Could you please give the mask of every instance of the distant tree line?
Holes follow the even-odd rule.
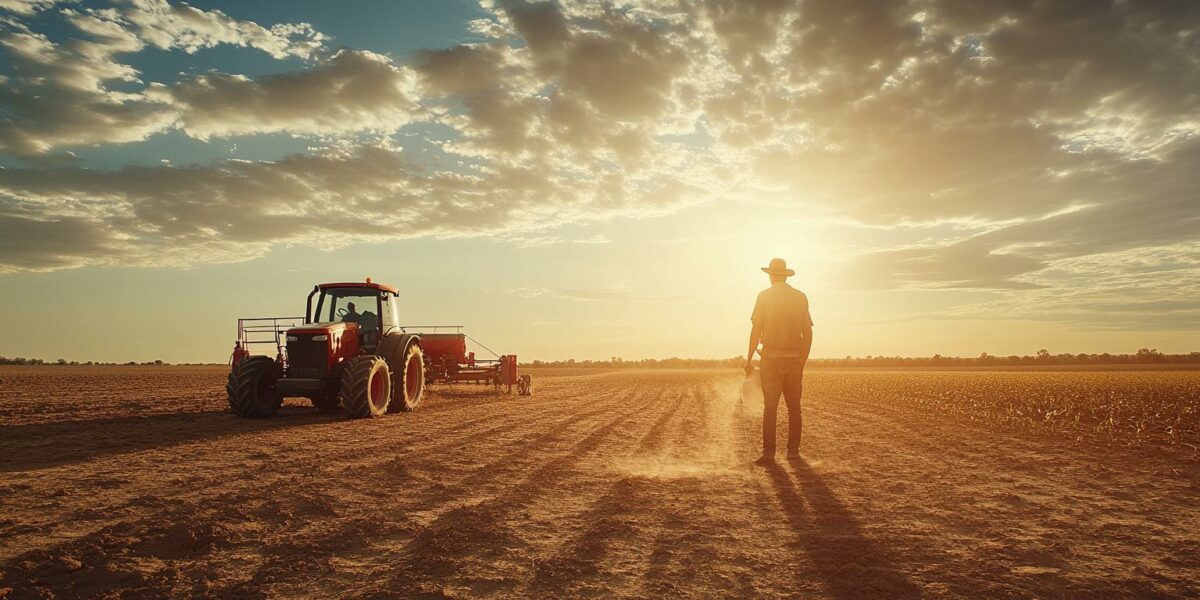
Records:
[[[983,353],[977,357],[959,357],[936,354],[931,357],[877,356],[810,359],[809,364],[815,366],[848,367],[938,367],[1074,365],[1163,364],[1200,364],[1200,352],[1181,354],[1164,354],[1155,349],[1143,348],[1132,354],[1072,354],[1068,353],[1052,354],[1043,348],[1035,355],[1019,355],[1000,356]],[[535,360],[521,365],[529,367],[548,368],[739,368],[743,363],[744,357],[737,356],[724,359],[701,359],[679,358],[627,360],[615,356],[607,360],[578,360],[572,359],[552,361]],[[58,365],[159,366],[172,364],[159,360],[141,362],[131,361],[122,363],[89,361],[83,362],[60,359],[51,362],[36,358],[10,358],[0,355],[0,365]],[[200,366],[219,363],[193,363]]]
[[[1149,364],[1200,364],[1200,351],[1183,354],[1164,354],[1155,349],[1143,348],[1132,354],[1089,354],[1085,353],[1073,354],[1068,353],[1052,354],[1044,349],[1038,351],[1036,355],[1019,355],[1000,356],[983,353],[977,357],[956,357],[937,354],[931,357],[868,356],[863,358],[847,357],[840,359],[814,359],[813,364],[832,366],[1001,366],[1080,365]]]
[[[81,365],[90,366],[98,365],[113,366],[133,366],[137,365],[152,366],[160,366],[171,364],[160,360],[141,362],[131,361],[123,363],[87,361],[86,362],[70,361],[60,358],[54,361],[47,361],[37,358],[26,358],[22,357],[10,358],[0,355],[0,365],[28,365],[39,366],[43,365],[52,366],[77,366]]]
[[[977,357],[959,357],[936,354],[930,357],[877,356],[810,359],[809,364],[815,366],[846,367],[939,367],[1073,365],[1162,364],[1200,364],[1200,351],[1186,354],[1164,354],[1155,349],[1143,348],[1132,354],[1072,354],[1068,353],[1052,354],[1045,349],[1039,350],[1036,355],[1020,355],[1000,356],[983,353]],[[559,368],[737,368],[743,364],[744,357],[736,356],[728,359],[683,359],[679,358],[628,360],[616,357],[606,360],[575,360],[545,361],[537,360],[523,364],[530,367]]]

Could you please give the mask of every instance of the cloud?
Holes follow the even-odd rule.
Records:
[[[599,234],[584,238],[565,239],[555,235],[543,235],[534,234],[530,235],[508,235],[503,240],[514,244],[521,248],[536,248],[566,244],[585,245],[602,245],[611,243],[610,239],[603,235]]]
[[[42,35],[25,30],[0,36],[0,47],[7,49],[21,77],[0,87],[0,103],[6,110],[0,114],[0,151],[29,159],[54,158],[58,148],[142,141],[152,135],[177,128],[198,139],[281,132],[297,135],[335,135],[368,131],[393,132],[411,121],[420,108],[411,71],[383,56],[365,51],[342,50],[310,69],[264,76],[257,79],[227,73],[210,73],[187,77],[170,85],[152,83],[133,93],[110,90],[110,81],[141,83],[137,71],[117,60],[118,55],[141,50],[143,41],[114,21],[67,10],[70,21],[91,36],[90,41],[59,45]]]
[[[137,71],[115,60],[116,55],[141,49],[141,42],[119,28],[109,28],[104,21],[76,14],[72,18],[91,30],[95,37],[90,41],[72,43],[69,47],[54,43],[43,35],[23,29],[0,34],[0,46],[12,60],[17,77],[0,81],[0,152],[26,157],[43,156],[62,146],[139,141],[172,123],[175,117],[171,109],[140,94],[111,92],[106,86],[108,81],[137,82]]]
[[[6,10],[19,15],[29,16],[53,6],[64,0],[0,0],[0,10]]]
[[[994,318],[1063,322],[1103,330],[1150,331],[1200,331],[1200,308],[1194,300],[1200,292],[1200,242],[1181,243],[1096,253],[1085,256],[1054,261],[1044,269],[1028,277],[1038,288],[1016,294],[1006,294],[994,300],[963,305],[939,316],[951,318],[977,318],[981,314]]]
[[[204,262],[240,261],[258,256],[278,245],[301,244],[333,249],[354,242],[424,236],[532,235],[551,226],[617,214],[623,208],[589,199],[587,187],[563,187],[517,174],[487,178],[466,176],[448,171],[426,173],[410,168],[399,151],[387,147],[365,146],[353,149],[293,155],[278,161],[228,161],[211,165],[130,167],[114,171],[96,171],[74,167],[0,170],[0,217],[7,225],[5,251],[0,257],[0,271],[42,270],[89,265],[192,265],[202,256]],[[74,234],[86,230],[86,245],[73,240]]]
[[[60,44],[18,22],[8,23],[0,35],[0,47],[11,61],[17,76],[0,80],[0,152],[31,159],[62,159],[59,148],[140,141],[182,122],[210,135],[216,130],[228,134],[276,131],[291,124],[299,132],[330,131],[332,122],[340,120],[355,130],[398,116],[400,100],[382,100],[379,91],[396,82],[395,70],[368,53],[339,52],[325,65],[298,75],[278,75],[256,82],[234,75],[212,74],[190,79],[176,86],[142,83],[139,71],[121,61],[122,55],[139,52],[149,44],[162,49],[180,49],[188,53],[221,44],[255,47],[277,58],[291,57],[314,58],[325,38],[306,24],[280,24],[268,30],[256,24],[233,19],[218,11],[206,11],[156,0],[134,0],[111,9],[61,9],[61,15],[83,35]],[[23,14],[50,7],[51,3],[26,3],[14,11]],[[329,92],[334,85],[345,94],[367,98],[356,102]],[[141,86],[134,91],[116,91],[111,82]],[[239,110],[254,110],[253,115],[235,118]],[[214,126],[213,119],[228,121],[224,127]],[[234,110],[227,102],[247,103]],[[364,79],[379,76],[378,83],[366,83]],[[322,101],[334,101],[331,106],[313,104]],[[270,103],[276,110],[269,110],[261,103]]]
[[[1118,3],[1101,8],[1061,3],[813,2],[736,6],[710,2],[694,10],[700,23],[708,20],[727,60],[734,64],[705,102],[711,131],[749,161],[758,179],[803,195],[867,226],[893,228],[899,224],[977,221],[984,231],[978,235],[935,238],[918,245],[861,252],[851,263],[847,279],[856,286],[874,289],[895,287],[1027,289],[1057,286],[1032,276],[1070,258],[1197,239],[1195,167],[1200,146],[1196,89],[1200,82],[1200,11],[1193,3]],[[776,57],[786,57],[787,71],[778,71]],[[764,9],[775,14],[771,21],[758,17]]]
[[[267,76],[256,80],[244,76],[216,73],[186,79],[168,88],[159,88],[155,94],[180,112],[180,129],[191,136],[203,139],[262,133],[287,132],[296,135],[331,135],[362,131],[394,131],[412,121],[414,113],[420,110],[415,97],[413,77],[407,69],[397,66],[385,57],[370,52],[343,50],[334,55],[328,62],[304,71]]]
[[[0,213],[0,258],[0,272],[24,270],[47,270],[77,266],[83,256],[109,254],[118,249],[109,245],[114,241],[101,223],[90,219],[71,217],[62,217],[49,220],[41,220]]]
[[[128,0],[128,5],[117,9],[122,21],[128,23],[139,38],[160,49],[180,49],[187,53],[224,44],[258,49],[278,59],[290,56],[306,59],[314,58],[323,46],[326,37],[306,23],[285,23],[266,28],[256,23],[231,18],[220,10],[205,11],[185,4],[172,4],[165,0]]]
[[[78,145],[132,142],[175,127],[198,139],[272,133],[330,138],[313,145],[335,149],[268,163],[221,163],[96,172],[63,166],[0,171],[0,213],[15,233],[31,220],[46,239],[6,242],[6,270],[59,268],[87,264],[184,264],[249,257],[281,244],[338,245],[352,233],[377,239],[425,235],[488,235],[528,245],[563,241],[552,230],[564,223],[664,213],[707,202],[752,202],[776,212],[854,224],[865,240],[876,232],[897,233],[902,242],[858,248],[845,266],[847,283],[860,288],[999,289],[1011,310],[1096,288],[1098,256],[1110,261],[1106,277],[1158,294],[1180,271],[1126,260],[1158,248],[1173,256],[1197,241],[1200,144],[1200,6],[1193,2],[1036,2],[966,3],[953,0],[790,0],[602,3],[482,1],[487,16],[469,25],[481,41],[396,58],[350,49],[329,53],[323,36],[304,23],[264,27],[222,14],[159,1],[117,4],[111,12],[60,7],[83,40],[53,41],[18,26],[0,38],[17,74],[0,88],[0,152],[37,159]],[[305,68],[262,77],[213,72],[147,85],[120,57],[144,46],[195,51],[218,44],[257,48],[275,58],[305,59]],[[397,146],[362,146],[362,133],[385,134],[416,122],[451,132],[431,141],[438,157],[417,169]],[[1113,303],[1087,300],[1097,314]]]
[[[1095,202],[1038,216],[1021,217],[987,227],[983,232],[920,248],[907,248],[863,253],[851,262],[850,277],[857,286],[871,288],[910,287],[1027,288],[1045,286],[1034,283],[1030,275],[1051,267],[1057,261],[1195,241],[1200,230],[1200,212],[1196,209],[1193,166],[1200,163],[1200,145],[1192,144],[1179,149],[1166,160],[1120,161],[1098,173],[1090,172],[1047,180],[1042,184],[1056,190],[1064,197],[1085,199]],[[1120,269],[1120,262],[1111,268]]]

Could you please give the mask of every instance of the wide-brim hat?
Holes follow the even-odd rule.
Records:
[[[773,258],[770,262],[768,267],[762,267],[761,270],[766,273],[773,275],[791,276],[795,275],[795,271],[787,267],[785,260],[780,258]]]

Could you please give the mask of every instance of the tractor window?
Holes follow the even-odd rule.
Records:
[[[360,288],[329,288],[323,290],[317,306],[316,320],[327,322],[354,322],[364,329],[377,329],[379,324],[378,292],[372,289]]]
[[[398,314],[396,308],[396,297],[389,293],[383,293],[381,296],[381,315],[383,327],[387,327],[398,326]]]

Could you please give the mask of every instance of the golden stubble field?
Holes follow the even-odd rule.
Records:
[[[467,387],[435,392],[419,412],[360,422],[319,413],[298,401],[268,421],[240,420],[224,410],[225,369],[197,367],[0,367],[0,597],[610,597],[1195,597],[1200,595],[1200,465],[1195,451],[1200,372],[929,372],[811,371],[806,379],[804,459],[764,469],[749,465],[758,450],[761,403],[739,400],[740,374],[721,371],[537,372],[534,398],[498,396]]]

